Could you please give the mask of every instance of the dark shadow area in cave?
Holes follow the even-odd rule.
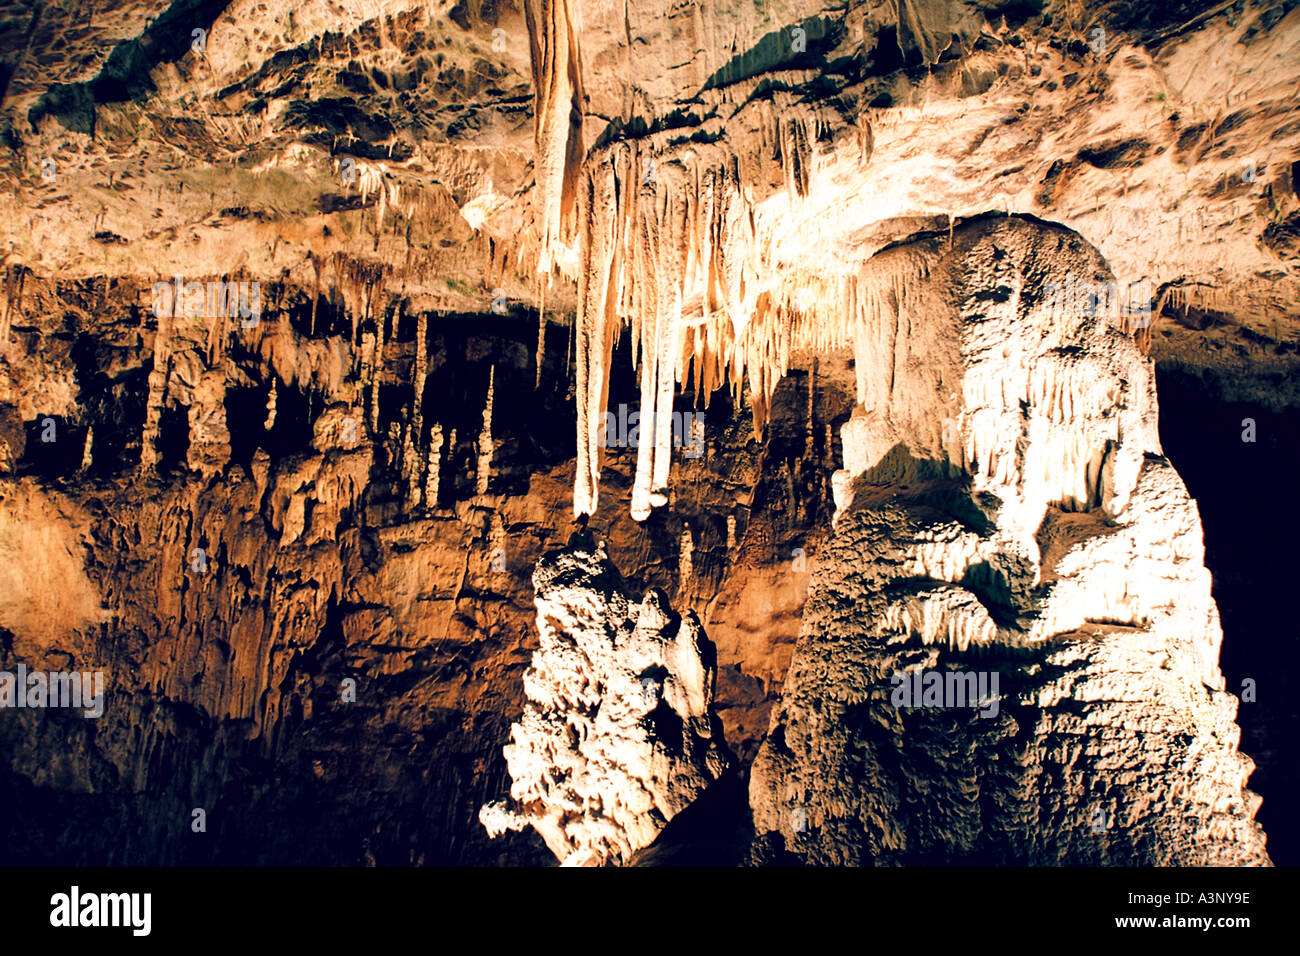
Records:
[[[81,334],[73,347],[71,356],[75,364],[82,418],[93,431],[91,475],[103,477],[131,470],[139,463],[141,438],[147,413],[149,367],[143,365],[110,375],[103,370],[112,366],[123,350],[104,343],[92,335]]]
[[[1205,564],[1213,574],[1213,594],[1220,611],[1224,634],[1220,663],[1229,691],[1241,698],[1244,681],[1253,679],[1257,700],[1240,704],[1237,720],[1242,729],[1241,749],[1258,765],[1247,786],[1264,798],[1256,818],[1267,834],[1269,854],[1276,865],[1300,864],[1300,827],[1291,811],[1300,801],[1300,774],[1296,771],[1300,737],[1300,702],[1279,677],[1300,670],[1300,641],[1289,599],[1294,589],[1296,540],[1300,540],[1300,512],[1288,505],[1300,467],[1300,411],[1270,412],[1256,405],[1215,401],[1198,381],[1176,371],[1157,368],[1161,443],[1200,509],[1206,544]],[[1248,436],[1246,418],[1255,424],[1255,442],[1243,441]]]
[[[316,292],[316,309],[313,317],[312,295],[278,289],[274,291],[282,297],[281,304],[292,328],[300,337],[320,339],[336,336],[348,337],[351,333],[351,322],[341,305],[330,300],[328,288],[323,284]]]
[[[314,434],[314,423],[323,408],[322,400],[311,392],[294,385],[287,385],[277,380],[276,405],[275,418],[265,438],[265,447],[275,465],[287,457],[310,453]],[[267,413],[265,393],[259,410],[253,410],[250,426],[264,426]]]
[[[160,474],[165,475],[185,466],[187,460],[189,441],[188,409],[183,406],[170,406],[163,409],[159,417],[158,434],[156,445],[158,456],[157,468]]]
[[[706,789],[702,795],[669,821],[654,843],[633,855],[628,865],[642,867],[683,866],[741,866],[754,836],[749,805],[747,767],[734,767]]]
[[[52,480],[71,477],[77,472],[82,461],[86,427],[63,416],[42,415],[25,423],[26,436],[24,453],[19,464],[19,472],[37,475],[46,480]]]
[[[490,377],[493,385],[492,437],[494,445],[490,494],[523,494],[534,473],[572,458],[575,438],[575,410],[570,399],[571,375],[567,367],[570,329],[548,321],[540,389],[537,385],[536,348],[538,327],[535,313],[477,316],[448,313],[427,316],[428,371],[423,394],[421,448],[428,447],[434,425],[442,427],[442,493],[444,498],[465,499],[476,494],[477,442],[483,428],[483,415]],[[390,422],[403,422],[411,410],[412,384],[404,382],[381,396],[380,434],[384,434]],[[402,317],[403,330],[409,322],[412,340],[416,330],[415,316]],[[456,434],[456,448],[448,446],[453,429]]]
[[[254,453],[265,441],[264,421],[266,412],[266,389],[256,386],[244,387],[228,386],[224,397],[227,425],[230,436],[231,462],[246,466],[250,463]]]

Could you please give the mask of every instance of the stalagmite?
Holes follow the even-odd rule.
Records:
[[[80,466],[80,471],[85,472],[90,468],[93,462],[92,454],[93,434],[93,426],[88,426],[83,446],[83,451]]]
[[[402,464],[401,471],[406,481],[407,489],[407,504],[409,508],[417,508],[422,504],[423,480],[423,457],[420,453],[414,423],[409,423],[402,429]]]
[[[441,454],[443,443],[443,435],[441,425],[436,423],[431,427],[430,441],[427,453],[427,473],[424,496],[426,507],[437,508],[439,496]]]
[[[641,600],[628,596],[618,573],[602,550],[576,546],[544,555],[533,574],[539,641],[523,683],[527,704],[503,750],[511,777],[510,800],[483,806],[478,818],[491,836],[532,826],[564,866],[625,863],[638,850],[650,845],[670,820],[696,800],[727,768],[721,725],[713,708],[717,653],[693,612],[675,613],[662,593],[653,589]]]
[[[1104,258],[1074,232],[1035,220],[1007,217],[957,226],[952,244],[933,233],[878,254],[859,274],[856,343],[859,405],[841,431],[845,468],[836,475],[837,523],[818,564],[790,671],[749,780],[758,842],[817,865],[904,865],[938,858],[1060,865],[1259,865],[1269,861],[1246,781],[1253,764],[1237,750],[1236,705],[1214,663],[1222,637],[1195,504],[1160,448],[1154,369],[1132,338],[1101,309],[1062,308],[1041,293],[1050,277],[1075,274],[1083,284],[1110,281]],[[946,681],[993,680],[991,696],[919,701],[899,692],[924,673]],[[1115,831],[1099,837],[1083,823],[1098,801],[1116,816]],[[812,826],[791,824],[796,809]]]
[[[494,451],[492,432],[492,419],[494,396],[494,380],[495,366],[490,369],[488,388],[483,415],[483,423],[478,442],[478,455],[476,477],[476,492],[480,497],[487,494]]]
[[[157,329],[153,342],[153,363],[148,379],[148,396],[146,402],[146,415],[142,436],[139,469],[142,474],[149,475],[155,473],[158,456],[156,444],[159,432],[159,423],[166,394],[166,386],[171,356],[169,347],[173,321],[172,312],[183,315],[183,305],[174,301],[172,309],[165,309],[157,318]]]
[[[411,463],[408,474],[409,497],[413,505],[420,503],[423,490],[420,455],[418,450],[423,434],[423,411],[424,389],[427,376],[427,313],[420,308],[417,312],[416,339],[414,353],[414,373],[411,424],[408,434],[407,456]],[[400,320],[400,301],[396,318]],[[382,332],[378,343],[382,349]]]
[[[684,587],[693,577],[693,555],[694,547],[693,536],[689,524],[684,524],[680,540],[679,555],[679,586]]]
[[[263,424],[263,429],[269,432],[273,427],[276,419],[277,403],[277,391],[276,380],[272,379],[271,385],[268,391],[267,406],[267,414]]]
[[[488,533],[489,563],[493,570],[499,573],[505,571],[507,566],[506,547],[507,538],[501,514],[493,510],[488,521]]]

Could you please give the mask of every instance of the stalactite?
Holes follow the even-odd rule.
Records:
[[[350,331],[349,344],[355,344],[358,340],[358,327],[360,315],[364,313],[366,305],[363,298],[360,303],[351,303],[347,310],[350,323]],[[348,288],[354,300],[358,298],[356,280],[354,275],[350,275]],[[347,263],[353,266],[354,263]]]
[[[676,385],[673,359],[676,349],[676,337],[681,318],[681,295],[678,287],[674,292],[673,307],[666,315],[661,329],[660,354],[658,365],[657,393],[654,405],[654,461],[651,505],[664,504],[663,494],[668,485],[674,436],[672,427],[673,399]]]
[[[818,359],[814,356],[808,378],[807,400],[805,422],[805,451],[810,460],[814,452],[815,432],[815,411],[818,367]]]
[[[12,267],[5,266],[5,307],[0,317],[0,345],[7,343],[14,316],[21,312],[23,291],[26,272],[25,267],[20,264]]]
[[[309,255],[313,271],[313,288],[311,310],[309,325],[309,335],[314,337],[318,302],[320,294],[320,281],[321,259],[313,251]]]
[[[229,310],[224,314],[215,314],[208,317],[207,333],[205,341],[206,347],[206,360],[209,368],[219,367],[224,356],[227,335],[238,335],[242,329],[242,319],[237,316],[237,308],[235,308],[236,315],[230,315]],[[228,277],[224,277],[219,281],[226,282]]]
[[[786,461],[782,467],[786,493],[786,517],[787,525],[793,529],[797,524],[799,505],[795,492],[795,471]]]
[[[889,381],[873,381],[868,378],[870,368],[878,367],[877,356],[893,354],[898,333],[900,317],[913,306],[916,291],[929,275],[931,266],[930,253],[904,246],[878,254],[865,262],[856,277],[854,289],[855,310],[853,339],[858,403],[872,408],[878,390],[888,391]]]
[[[726,546],[729,554],[734,551],[736,544],[736,528],[737,524],[735,515],[728,515],[726,520],[727,538],[727,542]]]
[[[367,332],[362,335],[360,345],[355,351],[356,357],[355,362],[358,367],[362,393],[373,396],[378,389],[378,378],[374,362],[375,346],[375,338],[372,333]]]
[[[545,300],[543,291],[541,297],[541,305],[539,309],[538,334],[535,361],[536,370],[535,377],[535,389],[540,389],[543,366],[544,367],[546,323],[544,308]]]
[[[576,0],[525,0],[524,11],[530,42],[530,59],[534,84],[535,168],[540,216],[540,249],[538,273],[549,273],[556,261],[557,247],[569,241],[584,150],[582,118],[585,107],[577,5]]]
[[[0,346],[8,343],[12,309],[10,269],[6,264],[4,277],[5,295],[5,303],[4,308],[0,313]]]
[[[735,401],[748,401],[753,413],[755,435],[762,435],[777,383],[786,374],[793,348],[851,339],[850,324],[837,316],[849,286],[844,280],[804,280],[770,262],[772,236],[756,234],[755,208],[740,177],[741,161],[718,148],[710,161],[659,162],[652,177],[642,175],[642,163],[651,159],[638,141],[619,142],[587,158],[578,195],[578,311],[573,337],[576,387],[578,456],[574,492],[575,514],[590,513],[596,508],[601,458],[599,428],[603,420],[612,346],[624,323],[630,326],[632,360],[639,377],[641,430],[632,495],[632,516],[641,521],[663,502],[671,467],[673,402],[679,382],[693,381],[696,403],[708,407],[712,391],[729,383]],[[791,203],[809,194],[815,128],[775,113],[765,121],[765,140],[784,170]]]
[[[492,418],[494,398],[494,366],[490,370],[488,387],[483,416],[483,424],[478,443],[478,460],[476,476],[476,492],[480,497],[487,494],[494,450],[492,434]]]
[[[873,131],[868,114],[864,113],[859,116],[857,123],[856,139],[859,151],[859,164],[865,167],[870,160],[874,147],[874,138]]]
[[[576,319],[575,321],[568,323],[566,333],[566,354],[565,375],[569,376],[573,375],[575,356],[575,332],[577,325]],[[572,384],[573,379],[569,378]]]
[[[596,508],[600,453],[600,432],[608,389],[609,359],[616,331],[613,315],[616,305],[611,292],[612,269],[616,252],[614,232],[618,224],[615,217],[601,215],[615,194],[615,173],[606,164],[597,171],[589,171],[584,175],[580,201],[580,217],[583,269],[579,276],[579,306],[575,336],[575,359],[578,451],[576,468],[574,514],[591,514]]]
[[[382,377],[382,371],[384,367],[385,332],[385,313],[382,311],[376,323],[375,361],[377,369]],[[370,394],[370,418],[372,431],[377,431],[378,427],[380,399],[380,389],[376,386],[372,386]],[[404,302],[399,298],[395,304],[394,321],[395,329],[399,326]],[[418,335],[417,337],[417,369],[419,364],[421,350],[418,346]],[[421,389],[417,388],[416,394],[418,398],[422,393]],[[417,437],[420,432],[417,428]]]

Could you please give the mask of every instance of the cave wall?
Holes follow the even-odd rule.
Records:
[[[565,364],[568,329],[553,324],[539,392],[533,351],[536,317],[410,316],[397,304],[356,334],[373,337],[384,324],[385,361],[365,386],[347,311],[323,298],[314,310],[300,294],[252,330],[235,330],[220,354],[207,351],[207,337],[171,330],[170,348],[159,362],[160,321],[118,286],[49,282],[28,288],[33,318],[11,329],[4,424],[10,440],[0,510],[4,560],[0,668],[103,670],[107,684],[102,719],[55,710],[6,712],[3,781],[12,861],[41,857],[67,863],[542,863],[550,858],[536,837],[513,836],[492,844],[477,821],[478,808],[510,787],[501,750],[523,702],[522,677],[536,643],[531,575],[537,558],[569,535],[572,415]],[[818,527],[830,519],[814,490],[830,486],[832,423],[848,409],[844,378],[820,364],[811,403],[812,367],[784,383],[775,440],[759,446],[744,414],[722,401],[709,407],[698,458],[678,449],[673,506],[645,525],[615,513],[598,525],[632,583],[667,589],[717,625],[720,711],[732,749],[752,754],[787,667]],[[488,493],[476,493],[489,368],[493,386]],[[609,448],[610,487],[629,495],[636,449]],[[421,436],[415,438],[416,331],[426,336]],[[159,411],[154,468],[141,468],[151,393]],[[427,491],[431,461],[438,463],[438,499],[413,503],[412,488]],[[681,575],[682,531],[691,528],[690,575]],[[221,441],[214,451],[212,419],[197,407],[222,413]],[[39,440],[46,412],[57,415],[53,442]],[[613,397],[635,403],[630,375]],[[785,582],[778,615],[767,587]],[[197,808],[206,810],[206,832],[191,830]]]

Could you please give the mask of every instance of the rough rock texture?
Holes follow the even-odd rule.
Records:
[[[1066,229],[1031,222],[993,219],[908,245],[907,254],[929,259],[928,277],[887,311],[930,350],[881,351],[859,380],[893,383],[862,430],[855,486],[820,557],[783,696],[751,774],[757,858],[785,852],[818,864],[974,861],[1005,863],[1266,864],[1263,832],[1252,819],[1260,801],[1244,786],[1254,764],[1237,750],[1236,698],[1226,692],[1217,661],[1222,634],[1205,567],[1199,516],[1183,484],[1159,450],[1153,377],[1131,336],[1085,308],[1052,309],[1038,294],[1051,275],[1104,271],[1100,257]],[[998,673],[1001,701],[992,712],[893,698],[894,674],[930,670]],[[945,438],[934,426],[949,415],[959,423]]]
[[[1088,359],[1047,363],[1025,396],[1079,395],[1069,430],[1044,413],[1024,469],[1005,471],[1018,407],[998,398],[999,356],[939,408],[915,395],[968,374],[948,327],[895,324],[891,297],[943,295],[921,280],[938,259],[882,249],[920,233],[955,234],[991,211],[1038,217],[1075,231],[1122,283],[1145,282],[1154,325],[1130,329],[1161,375],[1161,430],[1174,421],[1187,439],[1165,445],[1223,546],[1207,541],[1232,687],[1258,679],[1261,697],[1243,708],[1274,859],[1300,859],[1297,762],[1300,650],[1280,595],[1290,586],[1293,475],[1299,470],[1300,214],[1300,8],[1291,0],[1078,3],[1074,0],[721,0],[715,4],[589,0],[107,0],[0,3],[0,665],[103,666],[110,682],[102,721],[13,712],[0,721],[0,855],[72,862],[550,862],[532,829],[489,841],[477,811],[510,788],[501,748],[524,702],[523,675],[537,640],[530,572],[585,511],[634,589],[663,588],[678,609],[694,608],[718,650],[717,713],[742,769],[763,741],[795,648],[810,582],[838,503],[847,509],[856,473],[932,480],[969,478],[1003,499],[999,521],[973,538],[945,529],[919,549],[924,566],[961,568],[975,546],[1019,588],[1041,586],[1090,519],[1072,512],[1036,525],[1036,501],[1139,507],[1157,411],[1127,395],[1120,415],[1088,381],[1120,374],[1144,390],[1150,373],[1128,350],[1093,336]],[[975,647],[1020,626],[939,585],[892,608],[890,621]],[[175,279],[261,283],[261,321],[152,315],[152,287]],[[637,447],[606,447],[599,429],[622,403],[654,421],[705,409],[704,455],[685,459],[666,427]],[[1204,582],[1188,558],[1188,593],[1168,600],[1199,616]],[[1122,619],[1150,597],[1106,593]],[[188,830],[194,806],[209,809],[207,836]],[[1180,556],[1199,552],[1192,531],[1172,537]],[[1105,449],[1119,425],[1132,440],[1121,455]],[[1240,441],[1245,418],[1258,423],[1259,443]],[[991,303],[1026,289],[982,288]]]
[[[176,334],[168,363],[155,358],[156,330],[134,287],[31,282],[0,373],[11,473],[0,477],[0,669],[85,667],[105,671],[106,713],[96,722],[58,712],[8,711],[0,715],[0,803],[7,807],[4,858],[84,863],[545,863],[554,859],[532,830],[491,841],[476,819],[483,803],[506,796],[511,782],[501,749],[524,706],[523,676],[538,641],[531,576],[537,559],[568,534],[573,467],[564,334],[549,335],[539,392],[534,361],[536,319],[383,313],[384,361],[365,384],[346,314],[322,298],[312,334],[309,302],[271,294],[259,328],[235,331],[217,362]],[[779,393],[767,442],[754,441],[747,412],[720,399],[709,409],[701,456],[674,455],[675,501],[651,520],[637,524],[622,507],[593,525],[638,588],[660,588],[719,632],[716,708],[732,750],[752,756],[784,676],[819,530],[829,522],[829,478],[839,454],[826,429],[848,407],[850,383],[842,360],[792,372]],[[217,474],[205,478],[189,453],[192,401],[210,401],[187,387],[193,367],[220,372],[231,449]],[[608,494],[629,501],[637,449],[610,448],[605,462]],[[159,410],[154,474],[139,470],[151,393]],[[478,496],[488,385],[494,386],[488,495]],[[428,372],[420,402],[412,381],[422,325]],[[677,565],[684,522],[692,528],[691,574],[684,581]],[[631,375],[614,377],[612,400],[635,403]],[[191,810],[207,809],[207,833],[190,831]],[[93,427],[95,455],[83,468],[85,435]],[[47,412],[56,427],[42,442]]]
[[[541,641],[523,681],[528,702],[521,721],[513,725],[505,756],[512,779],[510,807],[494,803],[484,807],[480,819],[491,834],[532,825],[565,866],[626,862],[637,850],[649,846],[668,821],[691,804],[728,766],[721,725],[713,708],[717,653],[693,612],[675,615],[662,592],[651,590],[639,604],[625,595],[620,577],[601,547],[589,542],[542,558],[533,576]]]

